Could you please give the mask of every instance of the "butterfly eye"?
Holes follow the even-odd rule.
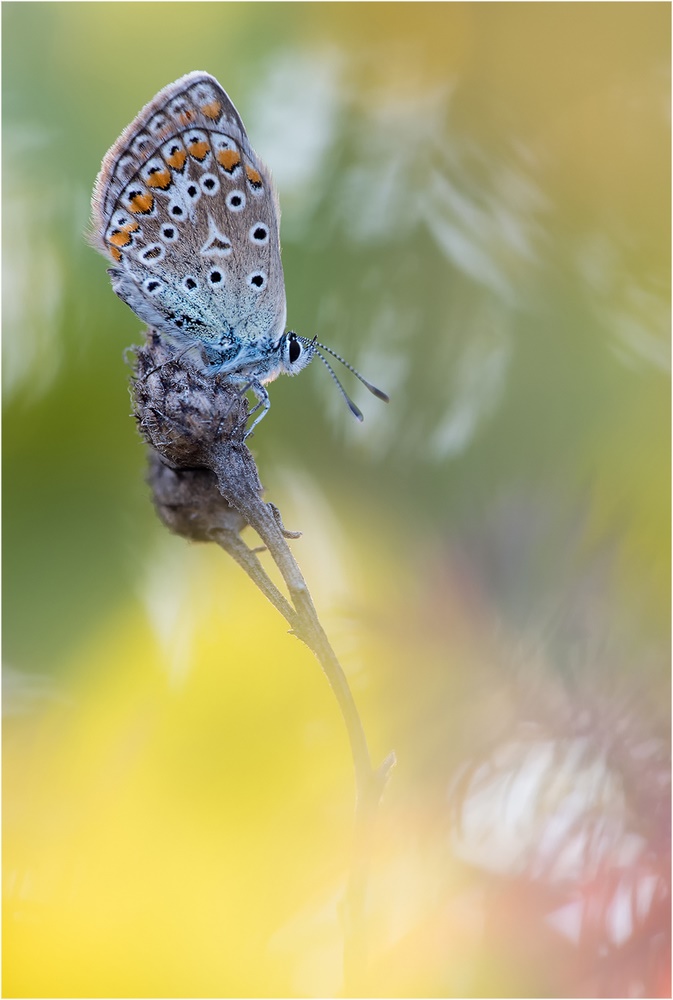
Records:
[[[301,347],[299,343],[296,339],[290,339],[289,348],[289,359],[290,363],[295,363],[301,355]]]

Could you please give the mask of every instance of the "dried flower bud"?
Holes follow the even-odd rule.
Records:
[[[174,469],[166,466],[159,454],[151,449],[149,455],[149,468],[148,481],[152,489],[154,502],[159,518],[174,533],[196,541],[213,541],[221,530],[240,532],[247,524],[242,515],[226,501],[219,491],[216,475],[208,469]]]
[[[132,386],[132,398],[140,432],[151,447],[149,481],[153,490],[156,509],[161,519],[172,531],[191,539],[208,540],[215,538],[221,530],[240,532],[248,523],[255,526],[256,518],[265,514],[266,506],[261,499],[262,489],[254,459],[244,442],[248,403],[236,387],[225,379],[199,370],[186,355],[165,342],[157,331],[148,329],[146,345],[136,349],[136,371]]]
[[[235,387],[222,378],[199,371],[186,357],[184,361],[179,351],[166,344],[154,330],[149,330],[147,344],[137,349],[136,376],[133,385],[135,413],[142,436],[174,468],[212,467],[213,454],[225,440],[242,446],[248,409],[247,401]]]

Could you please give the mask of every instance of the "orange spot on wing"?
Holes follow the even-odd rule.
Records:
[[[201,106],[202,113],[207,117],[215,120],[220,116],[222,107],[220,101],[215,100],[207,104]]]
[[[258,171],[246,164],[245,169],[246,174],[249,181],[254,187],[260,187],[262,183],[261,176]]]
[[[236,150],[228,149],[217,151],[216,157],[218,161],[226,171],[231,172],[240,164],[241,160],[240,154]]]
[[[145,193],[139,194],[130,200],[129,206],[131,211],[135,213],[146,213],[152,210],[154,199],[152,194],[146,191]]]
[[[173,153],[165,158],[167,164],[171,167],[177,170],[181,170],[185,163],[187,155],[186,151],[180,147]]]
[[[123,226],[121,228],[123,232],[130,233],[137,231],[140,227],[138,220],[131,220]]]
[[[195,117],[193,110],[188,109],[178,114],[177,118],[180,123],[184,125],[188,125]]]
[[[147,181],[149,187],[159,188],[163,190],[167,189],[171,183],[171,174],[167,169],[162,171],[158,171],[150,175]]]
[[[115,261],[120,262],[122,258],[121,250],[114,246],[110,246],[110,253]]]
[[[196,141],[189,144],[188,149],[191,156],[198,160],[203,160],[206,156],[209,150],[209,145],[204,139],[199,141]]]
[[[115,230],[108,238],[109,243],[110,243],[116,247],[123,247],[129,245],[131,242],[131,237],[128,232],[120,230]]]

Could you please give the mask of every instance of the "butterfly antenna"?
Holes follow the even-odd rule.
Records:
[[[314,339],[313,344],[315,348],[320,348],[328,353],[335,358],[356,376],[367,389],[378,398],[385,402],[389,402],[388,395],[376,387],[367,380],[352,366],[339,355],[330,348]],[[326,360],[323,358],[321,359],[327,364]]]
[[[363,415],[359,409],[347,394],[332,367],[322,354],[316,348],[315,342],[313,345],[315,352],[327,368],[341,393],[347,404],[352,414],[361,422],[364,420]]]

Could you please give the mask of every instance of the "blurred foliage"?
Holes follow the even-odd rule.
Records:
[[[331,995],[341,987],[339,905],[347,867],[354,790],[345,734],[322,675],[253,587],[221,553],[171,540],[154,518],[144,483],[144,454],[129,414],[123,349],[140,339],[139,322],[111,292],[103,261],[85,243],[90,190],[104,152],[144,103],[162,86],[193,68],[212,71],[230,93],[279,188],[289,325],[334,347],[392,396],[386,408],[347,382],[366,419],[356,426],[323,369],[273,383],[271,413],[253,439],[262,479],[288,526],[305,532],[294,545],[326,627],[349,674],[376,759],[394,747],[400,759],[383,806],[371,889],[372,995],[599,994],[601,947],[631,958],[627,981],[651,995],[666,989],[659,960],[668,839],[661,820],[666,782],[641,802],[637,766],[656,776],[669,739],[670,489],[669,285],[670,281],[670,9],[666,4],[401,4],[6,3],[3,7],[4,351],[4,991],[6,995]],[[458,824],[488,797],[480,766],[514,775],[531,765],[519,742],[533,724],[533,749],[559,743],[564,775],[588,772],[566,761],[577,740],[608,790],[571,811],[576,825],[600,800],[615,834],[600,857],[602,912],[588,946],[543,922],[561,902],[533,864],[553,817],[563,830],[567,798],[532,802],[523,864],[494,872]],[[637,901],[630,935],[616,934],[612,890],[625,875]],[[547,930],[537,963],[513,960],[543,923]],[[486,825],[497,828],[505,805],[496,796]],[[569,877],[574,892],[595,859]],[[468,772],[455,798],[455,775]]]

